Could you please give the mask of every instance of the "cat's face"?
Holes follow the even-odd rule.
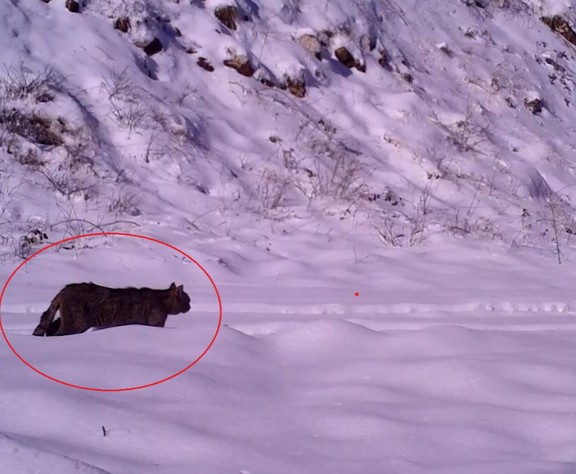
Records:
[[[170,289],[170,302],[171,310],[172,314],[187,313],[190,309],[190,298],[188,294],[183,290],[183,285],[177,286],[172,282]]]

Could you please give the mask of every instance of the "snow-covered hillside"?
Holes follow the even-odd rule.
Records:
[[[2,107],[3,201],[4,243],[8,252],[19,253],[18,237],[32,228],[50,232],[50,238],[83,230],[152,228],[159,222],[187,232],[225,236],[249,247],[257,242],[256,228],[275,239],[282,231],[300,233],[302,222],[314,222],[322,232],[339,236],[352,230],[372,235],[375,245],[410,246],[430,241],[438,234],[503,240],[506,244],[554,246],[555,230],[561,243],[570,245],[575,228],[571,218],[574,198],[573,75],[575,55],[570,26],[574,14],[570,2],[502,1],[407,2],[338,0],[329,2],[291,1],[91,1],[72,14],[62,1],[25,0],[4,4],[1,17]]]
[[[576,469],[574,320],[575,148],[576,1],[568,0],[83,0],[9,0],[0,3],[0,246],[4,279],[25,258],[48,242],[88,232],[126,231],[162,239],[192,256],[212,275],[222,295],[224,323],[215,345],[197,365],[174,379],[148,389],[118,393],[85,392],[49,381],[25,366],[4,344],[0,348],[0,473],[321,473],[571,473]],[[201,353],[214,334],[218,307],[211,285],[200,270],[176,252],[148,241],[108,236],[56,247],[31,260],[8,284],[2,302],[2,327],[8,340],[33,366],[57,379],[88,387],[123,388],[156,382],[184,368]],[[189,314],[169,317],[166,329],[130,326],[59,338],[32,338],[39,317],[61,286],[74,281],[91,281],[111,287],[138,286],[165,288],[173,281],[183,284],[193,300]]]

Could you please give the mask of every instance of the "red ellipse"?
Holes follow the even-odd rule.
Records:
[[[142,235],[136,234],[117,232],[100,232],[96,233],[84,234],[67,238],[51,244],[37,251],[25,260],[11,273],[4,286],[0,295],[0,329],[6,342],[14,354],[27,366],[39,374],[53,381],[69,387],[85,390],[100,392],[122,392],[142,389],[158,385],[174,378],[180,375],[188,370],[203,358],[213,345],[219,333],[222,322],[223,311],[221,297],[217,287],[214,281],[208,272],[193,258],[175,246],[154,238]],[[67,382],[56,378],[44,373],[25,360],[15,349],[10,342],[7,337],[2,323],[1,310],[2,301],[7,287],[13,277],[26,263],[39,254],[57,245],[77,239],[98,236],[114,236],[135,237],[151,241],[166,246],[183,255],[199,267],[209,280],[215,291],[218,300],[219,310],[219,318],[217,327],[214,335],[208,345],[200,355],[186,367],[172,375],[158,381],[147,384],[132,387],[116,388],[109,389],[103,388],[88,387]]]

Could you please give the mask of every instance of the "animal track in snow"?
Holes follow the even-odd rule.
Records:
[[[343,304],[337,303],[319,303],[292,305],[280,304],[246,303],[236,302],[228,303],[224,301],[224,313],[243,314],[247,313],[256,314],[317,315],[368,315],[373,314],[377,315],[386,314],[417,314],[421,316],[428,314],[433,316],[437,313],[471,313],[475,312],[512,314],[525,313],[549,313],[576,314],[576,301],[572,302],[553,301],[543,302],[513,302],[509,301],[499,302],[471,302],[450,304],[426,303]],[[212,305],[194,304],[190,312],[204,312],[212,310]]]

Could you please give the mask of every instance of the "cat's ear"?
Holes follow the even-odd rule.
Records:
[[[173,282],[170,286],[169,290],[170,289],[171,290],[175,290],[176,288],[176,284]]]

